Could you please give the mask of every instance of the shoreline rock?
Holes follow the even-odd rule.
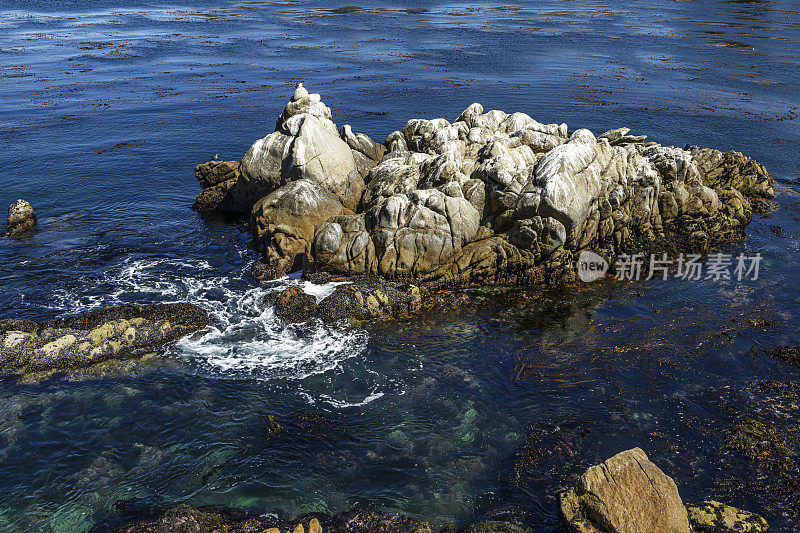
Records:
[[[617,454],[598,465],[590,467],[580,478],[578,486],[559,495],[559,508],[562,521],[568,531],[579,533],[587,533],[611,531],[618,532],[691,533],[687,511],[683,504],[675,482],[650,461],[641,449],[634,448]]]
[[[768,524],[761,516],[726,505],[716,501],[711,500],[687,506],[690,522],[695,533],[725,533],[729,532],[746,533],[760,533],[768,530]]]
[[[574,271],[574,256],[587,248],[608,259],[618,254],[657,250],[704,251],[713,243],[741,237],[754,212],[763,209],[774,196],[773,179],[763,166],[740,153],[688,146],[684,149],[659,145],[622,127],[596,136],[586,128],[570,132],[565,124],[541,124],[525,113],[485,112],[481,104],[472,104],[456,119],[414,119],[379,143],[345,125],[337,130],[329,108],[300,84],[277,121],[275,132],[255,142],[241,161],[198,165],[196,175],[204,189],[197,201],[206,210],[249,216],[255,243],[262,257],[256,275],[269,280],[300,269],[352,278],[363,276],[435,286],[461,287],[479,284],[533,284],[561,278]]]
[[[0,320],[0,369],[34,372],[55,369],[66,369],[89,366],[113,358],[131,357],[163,346],[208,325],[209,321],[206,311],[192,304],[184,303],[139,306],[131,305],[110,306],[76,316],[39,321],[25,320]]]
[[[38,219],[31,205],[26,201],[22,199],[18,199],[15,203],[10,205],[8,209],[7,228],[5,234],[8,238],[19,239],[32,236],[36,229],[38,224]]]
[[[675,482],[650,461],[644,451],[639,448],[634,448],[619,453],[600,464],[591,467],[582,474],[576,487],[559,494],[559,514],[562,524],[567,531],[578,533],[695,533],[706,532],[710,533],[763,532],[768,530],[768,524],[761,516],[714,501],[709,501],[684,506]]]

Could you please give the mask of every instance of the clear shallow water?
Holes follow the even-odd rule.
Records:
[[[26,197],[40,213],[40,231],[32,241],[0,241],[0,318],[55,316],[115,302],[194,301],[211,311],[215,327],[178,343],[163,356],[54,379],[0,381],[0,528],[13,531],[80,531],[112,513],[114,501],[135,496],[195,504],[226,504],[291,515],[363,505],[421,516],[437,525],[466,522],[506,511],[523,514],[537,532],[555,529],[555,493],[587,465],[638,444],[677,481],[685,500],[715,498],[765,514],[776,531],[797,529],[797,514],[745,460],[724,448],[725,429],[746,413],[790,424],[799,412],[757,392],[758,380],[799,380],[800,372],[752,350],[798,342],[799,165],[800,16],[792,2],[539,2],[528,4],[312,4],[297,2],[22,2],[0,1],[0,204]],[[765,164],[780,183],[775,208],[752,223],[747,240],[728,249],[766,257],[760,281],[739,284],[699,282],[601,283],[579,293],[544,295],[412,320],[348,330],[318,325],[284,328],[274,321],[263,297],[275,287],[256,287],[248,276],[249,236],[242,227],[202,220],[188,208],[198,191],[191,168],[218,152],[223,159],[240,158],[253,140],[268,133],[296,81],[303,81],[335,111],[334,119],[380,139],[412,117],[455,117],[471,102],[599,132],[624,125],[661,143],[738,149]]]

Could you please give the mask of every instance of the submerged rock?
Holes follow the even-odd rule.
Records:
[[[761,516],[714,501],[707,501],[687,506],[690,522],[695,533],[763,533],[769,529],[767,522]]]
[[[90,530],[94,533],[168,533],[190,532],[201,533],[223,532],[232,533],[249,533],[253,532],[270,533],[292,532],[297,533],[391,533],[431,533],[431,527],[427,524],[398,514],[386,514],[373,511],[349,511],[334,515],[315,513],[287,521],[281,520],[262,514],[243,509],[235,509],[219,506],[190,507],[184,504],[163,508],[155,507],[142,500],[126,500],[116,504],[122,515],[119,519],[99,522]]]
[[[753,418],[743,418],[728,429],[725,444],[728,449],[739,453],[751,460],[755,460],[773,472],[782,472],[793,468],[795,452],[791,446],[785,432],[770,422]]]
[[[519,523],[514,521],[498,520],[489,520],[469,526],[463,533],[532,533],[532,529]]]
[[[35,230],[38,224],[38,219],[31,205],[26,200],[18,199],[15,203],[10,205],[8,210],[7,225],[5,236],[16,239],[31,236]]]
[[[35,322],[30,320],[10,320],[0,321],[0,368],[13,369],[31,372],[52,369],[67,369],[89,366],[109,359],[133,356],[159,348],[185,335],[208,325],[208,315],[203,309],[188,303],[142,305],[126,305],[111,306],[76,316]]]
[[[300,84],[278,119],[275,132],[255,142],[237,168],[225,172],[202,164],[198,175],[210,205],[216,203],[218,210],[248,214],[256,204],[250,223],[261,257],[257,274],[270,279],[300,268],[347,276],[377,276],[406,279],[429,285],[536,283],[573,271],[575,254],[587,248],[607,258],[623,253],[654,252],[658,250],[702,251],[712,243],[741,236],[753,213],[774,196],[772,177],[763,166],[741,154],[704,148],[660,146],[622,127],[596,136],[586,128],[569,132],[566,124],[543,124],[524,113],[486,112],[480,104],[471,104],[453,123],[442,118],[410,120],[401,130],[391,133],[382,145],[344,125],[337,133],[329,108]]]
[[[800,351],[798,347],[782,346],[774,348],[770,354],[774,359],[796,366],[800,366]]]
[[[635,448],[620,453],[598,465],[590,467],[581,477],[577,487],[559,495],[560,514],[567,530],[579,533],[598,533],[607,532],[630,533],[690,533],[690,528],[687,511],[683,504],[675,482],[650,461],[641,449]]]

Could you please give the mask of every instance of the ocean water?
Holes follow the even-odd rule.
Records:
[[[82,531],[115,514],[115,501],[145,497],[157,502],[243,506],[288,517],[311,511],[336,512],[357,506],[406,513],[440,526],[506,515],[521,516],[536,532],[556,530],[556,494],[588,466],[628,447],[639,446],[677,482],[685,502],[715,498],[765,515],[775,531],[796,531],[800,511],[790,495],[799,472],[767,473],[724,445],[731,424],[755,416],[785,429],[797,423],[798,401],[764,394],[763,380],[799,382],[800,370],[765,356],[775,346],[800,344],[798,246],[800,239],[800,12],[790,0],[600,1],[574,0],[483,4],[419,2],[342,4],[293,1],[0,1],[0,205],[27,198],[39,213],[40,230],[30,241],[0,240],[0,318],[60,316],[118,302],[190,301],[208,308],[214,325],[143,361],[114,363],[64,376],[0,377],[0,531]],[[248,275],[253,256],[247,229],[224,221],[202,219],[189,208],[198,191],[192,167],[214,156],[238,160],[254,140],[268,134],[298,80],[334,109],[334,120],[381,140],[412,118],[455,117],[472,102],[596,132],[624,125],[663,144],[708,146],[743,152],[766,165],[776,179],[777,198],[769,212],[755,217],[744,241],[725,246],[724,252],[764,257],[758,281],[603,281],[570,292],[514,292],[511,298],[474,293],[475,304],[458,311],[354,328],[316,324],[282,326],[264,301],[270,292],[297,283],[321,298],[332,287],[313,287],[295,277],[259,287]]]

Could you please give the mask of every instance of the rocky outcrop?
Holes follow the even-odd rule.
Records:
[[[586,128],[569,132],[566,124],[542,124],[525,113],[485,112],[480,104],[471,104],[453,123],[442,118],[411,120],[380,144],[344,125],[337,133],[329,108],[300,85],[276,123],[276,131],[253,144],[238,167],[239,177],[227,180],[220,209],[247,213],[256,204],[251,220],[257,245],[262,254],[260,275],[271,278],[299,268],[347,276],[377,276],[406,279],[431,285],[446,284],[531,283],[571,270],[577,253],[588,248],[609,260],[613,255],[667,248],[701,252],[712,242],[741,237],[754,212],[774,196],[773,179],[764,167],[740,153],[693,147],[682,149],[650,142],[622,127],[596,136]],[[204,169],[199,177],[207,192],[219,187]],[[289,196],[299,196],[291,207]]]
[[[675,482],[650,461],[641,449],[634,448],[618,454],[598,465],[592,466],[581,476],[577,487],[559,494],[559,514],[565,530],[577,533],[692,533],[762,532],[768,529],[767,522],[760,516],[713,501],[709,501],[684,507]]]
[[[310,94],[300,83],[277,121],[275,131],[254,143],[240,162],[210,162],[196,166],[196,176],[204,190],[197,199],[194,207],[203,212],[214,211],[244,216],[249,215],[254,205],[268,195],[292,182],[306,180],[337,198],[344,208],[354,211],[359,204],[364,188],[364,177],[383,155],[384,147],[363,134],[353,132],[349,125],[344,125],[339,131],[332,120],[331,110],[321,100],[319,94]]]
[[[687,506],[690,523],[695,533],[762,533],[768,531],[768,524],[761,516],[711,500]]]
[[[198,195],[192,208],[204,214],[211,213],[215,211],[228,212],[236,211],[233,196],[230,192],[240,177],[239,161],[211,161],[195,166],[195,177],[203,188],[203,192]]]
[[[568,137],[565,125],[543,125],[523,114],[485,113],[476,105],[465,111],[456,122],[414,120],[386,140],[390,150],[368,176],[362,212],[354,218],[332,219],[317,228],[313,251],[318,268],[347,275],[404,276],[426,281],[444,280],[456,283],[485,282],[488,277],[519,280],[535,278],[534,267],[565,256],[587,248],[607,255],[638,250],[660,238],[682,238],[704,243],[725,238],[742,231],[752,217],[751,201],[773,197],[772,179],[763,167],[740,154],[698,149],[684,150],[643,142],[644,138],[622,135],[620,130],[596,137],[587,130],[577,130]]]
[[[15,203],[10,205],[8,210],[7,225],[5,236],[16,239],[27,237],[33,234],[38,224],[38,219],[31,205],[26,200],[18,199]]]
[[[55,369],[66,369],[89,366],[109,359],[133,356],[157,349],[185,335],[208,325],[208,315],[203,309],[188,303],[143,305],[142,306],[126,305],[112,306],[80,315],[37,322],[29,320],[10,320],[0,321],[0,369],[22,370],[28,372]]]

